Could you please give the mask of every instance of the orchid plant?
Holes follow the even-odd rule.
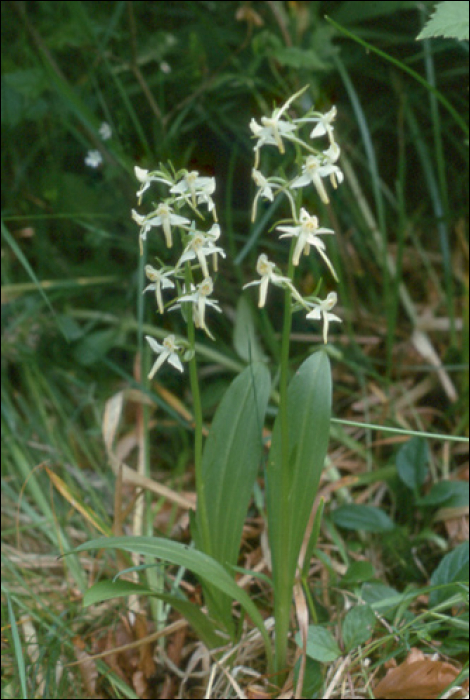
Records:
[[[334,280],[338,279],[323,238],[335,235],[333,229],[321,227],[318,217],[302,205],[302,190],[313,188],[322,202],[329,203],[328,180],[333,190],[343,181],[334,129],[336,110],[333,106],[326,114],[311,109],[299,119],[289,115],[293,104],[306,92],[306,86],[259,122],[251,120],[255,158],[252,176],[256,188],[251,215],[255,221],[260,201],[285,196],[292,216],[272,226],[281,239],[292,239],[283,271],[261,251],[256,266],[258,278],[245,284],[243,288],[258,287],[258,308],[266,307],[270,285],[284,290],[284,315],[279,376],[279,406],[265,468],[265,505],[271,557],[275,632],[274,656],[268,631],[258,608],[234,580],[243,526],[263,451],[261,432],[271,390],[270,373],[262,362],[251,363],[230,385],[214,417],[208,437],[203,444],[203,428],[195,336],[198,330],[215,340],[211,327],[216,314],[223,312],[215,296],[219,258],[227,257],[218,240],[222,238],[213,197],[216,187],[214,178],[200,176],[198,172],[162,166],[152,171],[136,167],[138,205],[146,193],[155,183],[163,191],[161,201],[147,214],[132,210],[132,219],[140,226],[139,241],[141,254],[149,235],[163,236],[167,248],[176,251],[172,265],[146,265],[145,272],[149,282],[143,292],[154,292],[156,314],[178,310],[183,316],[187,330],[186,339],[170,334],[160,343],[149,335],[145,338],[156,357],[147,378],[151,381],[167,362],[171,371],[184,372],[187,364],[193,399],[195,447],[194,454],[197,507],[190,520],[195,549],[160,538],[111,538],[90,543],[82,547],[117,547],[149,555],[190,568],[201,579],[208,616],[182,597],[161,593],[125,582],[97,584],[89,593],[88,602],[138,591],[168,600],[188,618],[208,646],[216,649],[239,635],[232,611],[233,600],[238,601],[261,632],[270,669],[279,675],[286,669],[292,599],[301,550],[313,506],[328,445],[331,399],[331,374],[327,352],[321,349],[309,355],[290,380],[289,347],[293,313],[304,312],[307,320],[321,323],[324,344],[328,343],[329,324],[342,322],[332,311],[337,301],[336,292],[330,291],[324,299],[316,295],[306,298],[296,288],[295,275],[302,257],[317,253]],[[289,177],[261,172],[261,150],[274,147],[282,156],[289,147],[295,150],[296,171]]]

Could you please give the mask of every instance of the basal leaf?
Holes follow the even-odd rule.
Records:
[[[209,649],[226,643],[226,639],[218,635],[213,622],[194,604],[184,598],[155,591],[152,589],[130,581],[120,579],[113,581],[101,581],[95,584],[85,592],[83,602],[86,607],[111,599],[127,597],[133,595],[154,596],[169,604],[183,615]]]
[[[328,358],[325,352],[321,351],[310,356],[300,367],[292,379],[288,389],[288,464],[283,465],[281,414],[277,416],[273,431],[271,448],[266,473],[266,497],[269,539],[271,550],[273,578],[276,600],[284,608],[289,605],[299,553],[317,490],[328,446],[331,404],[331,372]]]
[[[271,650],[269,636],[264,625],[263,619],[255,605],[245,591],[239,587],[224,567],[212,558],[205,554],[181,543],[161,538],[147,537],[105,537],[92,540],[76,548],[67,554],[99,549],[119,549],[156,558],[186,568],[194,573],[201,579],[220,589],[240,603],[260,632],[265,643],[268,662],[271,666]]]
[[[198,548],[208,553],[224,566],[230,567],[237,564],[242,532],[255,479],[259,468],[262,449],[262,431],[270,390],[270,374],[262,363],[254,363],[246,368],[229,386],[215,415],[204,449],[202,461],[202,484],[205,494],[207,528],[204,527],[204,515],[199,505],[196,511],[196,528],[194,535]],[[231,614],[231,598],[212,591],[213,602],[218,599],[218,613],[227,621]]]

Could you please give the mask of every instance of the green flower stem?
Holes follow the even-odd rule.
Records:
[[[191,349],[194,353],[188,364],[189,368],[190,382],[193,401],[193,407],[195,426],[194,451],[195,473],[195,478],[197,498],[197,509],[200,511],[202,530],[200,534],[203,544],[203,550],[206,554],[210,554],[210,542],[205,489],[202,474],[203,427],[202,409],[198,377],[197,362],[195,348],[195,330],[193,317],[192,302],[187,303],[187,317],[188,339]],[[192,273],[190,263],[186,263],[185,275],[186,289],[190,291],[192,282]]]
[[[289,486],[289,435],[287,394],[288,390],[290,337],[292,324],[291,291],[287,288],[285,292],[285,301],[283,329],[282,333],[280,379],[280,401],[279,408],[281,425],[282,447],[282,499],[277,512],[271,516],[280,518],[281,522],[287,522]],[[285,549],[288,543],[288,538],[284,537],[281,543],[273,543],[278,551],[277,564],[278,570],[275,574],[275,666],[278,673],[287,668],[287,649],[292,592],[292,587],[288,567],[281,564],[288,559]],[[294,272],[293,259],[294,243],[292,243],[289,257],[288,278],[293,281]]]

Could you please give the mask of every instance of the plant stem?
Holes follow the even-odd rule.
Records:
[[[194,446],[195,478],[197,498],[197,509],[199,513],[202,532],[199,533],[202,539],[202,548],[205,553],[210,554],[210,541],[205,489],[202,472],[203,428],[202,409],[198,377],[197,362],[195,348],[195,330],[193,317],[192,302],[187,304],[187,317],[188,339],[191,348],[194,353],[188,364],[189,368],[190,382],[193,401],[194,423],[195,421]],[[185,273],[186,289],[191,289],[192,277],[191,266],[187,262]]]
[[[287,287],[285,291],[283,328],[281,346],[280,384],[280,403],[279,407],[281,426],[282,464],[282,497],[278,512],[275,517],[279,517],[281,522],[287,522],[289,505],[289,429],[288,400],[289,356],[291,327],[292,323],[291,292]],[[281,543],[277,543],[278,556],[275,563],[278,572],[274,572],[275,592],[275,668],[278,673],[282,672],[286,667],[287,648],[292,591],[289,569],[285,564],[288,559],[288,553],[284,551],[288,541],[288,537],[283,537]],[[292,280],[294,272],[292,259],[294,247],[292,243],[289,259],[288,277]]]

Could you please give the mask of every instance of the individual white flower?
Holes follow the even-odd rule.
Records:
[[[329,155],[329,149],[322,155],[309,155],[304,164],[302,170],[302,174],[296,178],[290,185],[291,188],[303,187],[312,183],[315,187],[321,199],[326,204],[330,202],[323,183],[322,178],[329,176],[332,183],[336,189],[338,182],[341,183],[343,179],[343,174],[339,167],[335,165],[333,160]],[[336,156],[336,149],[332,153]]]
[[[152,349],[159,355],[148,375],[148,379],[152,379],[162,364],[166,361],[181,372],[183,372],[183,366],[177,353],[178,349],[178,344],[176,343],[174,335],[169,335],[163,340],[163,344],[158,343],[155,339],[149,336],[144,336]]]
[[[327,134],[331,144],[335,143],[333,134],[334,128],[331,123],[336,119],[337,111],[336,106],[333,106],[329,111],[323,114],[315,112],[313,116],[300,118],[295,120],[296,123],[308,122],[312,122],[316,123],[310,135],[311,138],[316,138]]]
[[[320,318],[323,318],[323,335],[324,343],[327,344],[327,339],[329,324],[332,321],[343,322],[337,315],[328,312],[334,307],[337,302],[337,296],[336,292],[330,292],[327,296],[325,300],[311,304],[313,307],[306,317],[308,319],[320,320]]]
[[[136,177],[141,184],[141,186],[136,193],[136,195],[140,204],[144,192],[149,188],[151,183],[155,181],[161,182],[169,186],[173,186],[173,181],[167,178],[164,173],[160,173],[160,171],[152,171],[135,166],[134,171]]]
[[[142,291],[154,290],[156,295],[158,309],[161,314],[164,314],[164,309],[161,289],[174,288],[175,286],[174,282],[169,279],[170,275],[174,274],[175,270],[171,269],[164,269],[158,270],[149,265],[145,265],[145,271],[147,278],[152,282]]]
[[[248,283],[243,286],[243,289],[252,286],[260,285],[259,304],[258,302],[259,309],[265,306],[269,283],[285,288],[289,288],[296,298],[298,298],[301,302],[301,298],[294,286],[289,278],[280,275],[274,272],[275,264],[269,261],[267,255],[263,253],[258,258],[256,269],[261,278],[260,280],[256,280]]]
[[[214,219],[217,220],[215,212],[215,205],[211,196],[215,190],[215,178],[199,176],[198,171],[192,171],[186,173],[181,181],[170,188],[170,193],[175,194],[188,201],[188,194],[190,197],[190,201],[193,208],[196,208],[198,204],[206,203],[209,211],[213,211]]]
[[[312,244],[318,251],[330,270],[334,278],[338,281],[336,273],[329,259],[325,253],[325,243],[317,236],[327,234],[335,234],[332,229],[318,227],[318,218],[309,214],[303,207],[300,213],[299,224],[295,226],[278,226],[277,230],[286,232],[279,238],[296,237],[297,239],[293,255],[293,264],[298,267],[302,252],[308,256]]]
[[[182,295],[184,296],[178,298],[178,304],[174,308],[179,307],[181,302],[193,302],[193,316],[196,327],[204,329],[207,334],[213,339],[214,338],[208,329],[205,322],[205,314],[206,306],[210,306],[219,312],[222,312],[217,301],[208,298],[213,291],[213,282],[210,276],[204,279],[200,284],[198,284],[195,290],[191,290],[191,293]]]
[[[89,150],[84,160],[85,164],[91,168],[95,168],[99,167],[102,163],[103,159],[101,152],[97,150]]]
[[[259,149],[264,145],[276,145],[282,155],[285,151],[282,138],[286,138],[290,140],[296,140],[294,134],[298,127],[293,123],[282,119],[283,114],[294,100],[306,90],[306,86],[293,95],[280,107],[274,109],[270,117],[262,116],[260,126],[253,117],[250,123],[250,127],[254,135],[258,140],[254,147],[256,156],[255,163],[255,168],[258,168],[259,158]]]
[[[172,209],[167,203],[162,202],[153,213],[145,217],[132,210],[132,218],[142,227],[140,235],[141,247],[141,255],[142,253],[142,240],[145,240],[147,234],[151,227],[162,226],[166,241],[167,248],[172,248],[172,234],[171,225],[186,226],[192,223],[186,218],[175,214]]]
[[[225,258],[225,253],[222,248],[214,245],[214,239],[207,234],[196,230],[191,230],[189,233],[190,238],[176,266],[176,270],[185,262],[191,260],[198,259],[202,271],[205,278],[209,278],[209,272],[207,264],[206,257],[210,255],[221,255]]]
[[[101,137],[103,141],[109,140],[112,136],[112,130],[110,126],[107,122],[103,122],[100,127],[98,131],[98,132]]]

